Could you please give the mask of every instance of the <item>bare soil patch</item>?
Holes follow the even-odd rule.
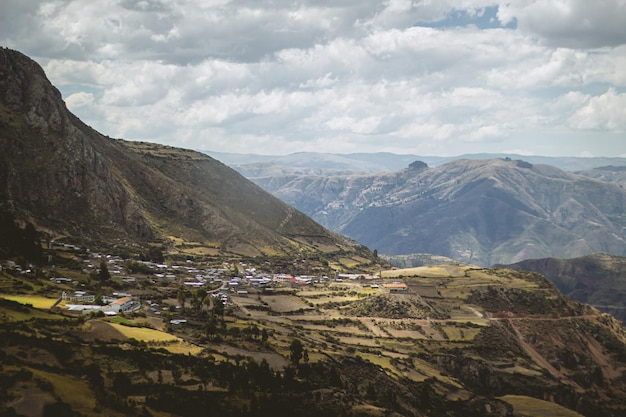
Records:
[[[279,313],[285,313],[294,312],[300,310],[308,310],[312,308],[308,304],[304,302],[299,298],[295,296],[289,295],[271,295],[269,296],[262,296],[261,298],[262,302],[266,303],[272,311]]]
[[[56,401],[51,393],[45,392],[36,386],[30,385],[33,383],[31,382],[19,386],[19,397],[15,400],[7,405],[7,407],[13,407],[17,414],[30,417],[38,417],[43,415],[43,409],[46,404],[51,404]]]
[[[108,324],[108,323],[96,320],[91,320],[85,324],[79,332],[78,336],[88,341],[101,340],[105,341],[117,339],[118,340],[125,340],[126,338],[123,334]]]

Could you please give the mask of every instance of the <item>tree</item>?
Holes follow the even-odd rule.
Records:
[[[217,331],[216,315],[212,314],[208,316],[207,322],[205,328],[206,334],[209,336],[214,335]]]
[[[151,247],[145,257],[152,262],[159,263],[163,263],[164,261],[164,256],[160,248],[155,247]]]
[[[179,289],[177,295],[177,299],[179,303],[183,309],[185,308],[186,298],[186,296],[183,289]]]
[[[126,373],[122,372],[116,372],[113,380],[113,384],[112,388],[115,393],[120,396],[128,396],[131,388],[132,384],[130,377]]]
[[[206,290],[199,288],[192,291],[192,297],[191,302],[193,307],[198,311],[200,311],[202,307],[204,300],[204,299],[207,295]]]
[[[220,317],[223,324],[224,320],[224,316],[225,310],[223,302],[219,299],[213,299],[213,305],[212,312],[216,317]]]
[[[295,339],[291,342],[290,347],[290,359],[292,363],[295,367],[298,367],[300,360],[302,359],[304,350],[302,342],[299,339]]]
[[[98,277],[101,284],[104,284],[109,281],[111,277],[107,267],[106,261],[102,260],[100,264],[99,272]]]
[[[207,294],[204,298],[203,300],[203,304],[206,306],[207,310],[208,312],[211,304],[212,298],[211,296]]]

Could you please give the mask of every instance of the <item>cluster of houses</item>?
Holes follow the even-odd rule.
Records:
[[[110,297],[106,296],[102,297],[103,304],[94,304],[97,298],[93,295],[90,295],[83,291],[75,291],[73,295],[69,295],[64,291],[62,294],[61,299],[66,302],[65,306],[69,311],[86,313],[102,311],[106,315],[112,316],[116,314],[136,311],[141,308],[141,303],[133,299],[130,294],[120,293],[114,293],[114,297]]]

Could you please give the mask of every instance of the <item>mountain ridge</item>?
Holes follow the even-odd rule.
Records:
[[[248,177],[266,190],[306,213],[326,227],[348,236],[383,254],[398,255],[413,253],[428,253],[445,256],[461,262],[486,266],[498,263],[512,263],[523,259],[553,256],[567,258],[595,252],[606,252],[621,256],[626,254],[626,194],[620,186],[561,170],[552,166],[505,158],[486,160],[457,160],[432,168],[416,165],[399,171],[376,174],[322,176],[302,174]]]
[[[333,170],[340,170],[354,174],[377,173],[388,171],[395,171],[406,167],[412,162],[417,160],[422,161],[433,167],[441,165],[458,159],[505,159],[524,160],[531,163],[551,165],[567,171],[583,171],[612,165],[618,167],[626,167],[626,157],[588,157],[525,155],[508,153],[491,153],[465,154],[454,156],[431,156],[412,154],[398,154],[387,152],[338,154],[315,152],[299,152],[286,155],[270,155],[244,154],[199,150],[222,161],[242,173],[248,178],[248,172],[258,170],[260,166],[268,166],[280,167],[286,170],[290,168],[300,170],[309,169],[313,172],[324,170],[332,174]]]
[[[497,265],[497,267],[504,267],[516,270],[532,271],[543,275],[557,286],[562,293],[574,300],[592,305],[602,311],[610,314],[626,324],[626,258],[602,253],[597,253],[580,257],[568,259],[547,258],[541,259],[530,259],[509,265]]]
[[[272,196],[222,163],[202,153],[162,145],[111,139],[93,130],[68,111],[58,90],[50,84],[40,66],[19,52],[2,49],[0,55],[0,144],[3,150],[0,159],[0,209],[14,213],[18,217],[50,232],[53,237],[72,236],[89,245],[104,241],[121,245],[171,245],[178,240],[201,247],[214,254],[267,255],[291,255],[306,252],[338,252],[342,251],[368,253],[367,249],[315,223],[305,215]]]

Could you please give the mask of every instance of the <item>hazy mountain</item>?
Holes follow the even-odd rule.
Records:
[[[56,237],[69,236],[87,244],[106,242],[110,245],[185,244],[205,247],[205,253],[223,254],[274,255],[322,251],[329,252],[362,250],[358,245],[325,229],[304,215],[268,193],[222,163],[201,153],[153,144],[110,139],[87,126],[67,110],[58,90],[50,84],[40,66],[22,54],[6,49],[0,49],[0,187],[0,209],[14,214],[18,219],[27,220]]]
[[[545,276],[551,281],[566,295],[572,299],[592,305],[600,310],[611,314],[623,322],[626,322],[626,258],[602,254],[594,254],[571,259],[557,259],[553,258],[525,260],[505,267],[517,270],[524,270],[537,272]]]
[[[621,186],[622,188],[626,186],[626,166],[617,166],[611,165],[607,166],[598,167],[593,169],[585,170],[577,172],[578,174],[592,178],[598,179],[603,181],[615,183]]]
[[[418,162],[403,170],[372,175],[334,176],[306,175],[282,175],[250,178],[265,189],[304,212],[327,227],[352,238],[383,254],[428,253],[445,256],[463,262],[487,265],[516,262],[524,259],[550,257],[569,258],[602,251],[620,256],[626,254],[626,193],[619,185],[593,179],[547,165],[534,165],[524,161],[507,159],[457,160],[432,168]]]
[[[245,177],[266,176],[279,170],[285,173],[296,174],[331,174],[341,173],[345,174],[374,173],[389,171],[395,171],[405,168],[412,162],[417,160],[422,161],[432,167],[438,166],[458,159],[521,159],[534,164],[546,164],[570,171],[590,170],[599,167],[607,166],[626,167],[626,158],[592,157],[563,157],[525,156],[514,154],[470,154],[448,157],[386,153],[388,152],[370,153],[336,154],[325,153],[303,152],[286,155],[266,155],[223,153],[203,150],[203,152],[219,160],[241,172]]]

